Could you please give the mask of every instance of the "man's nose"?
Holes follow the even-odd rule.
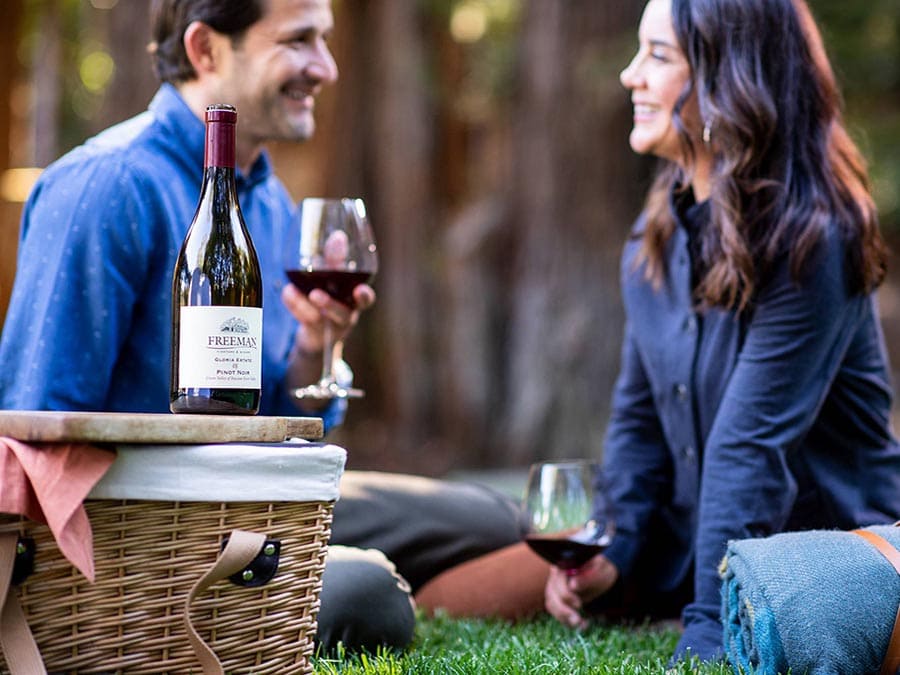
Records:
[[[330,50],[325,42],[321,41],[317,47],[313,58],[308,64],[306,68],[307,75],[322,83],[334,83],[338,78],[338,68],[335,60]]]

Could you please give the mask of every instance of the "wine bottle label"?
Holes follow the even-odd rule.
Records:
[[[186,388],[261,389],[262,308],[253,307],[211,306],[181,306],[180,311],[179,356],[178,387]]]

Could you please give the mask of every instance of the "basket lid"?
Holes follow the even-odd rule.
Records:
[[[235,443],[199,445],[117,445],[117,459],[88,495],[88,499],[128,499],[162,501],[217,502],[281,502],[336,501],[339,494],[339,483],[346,460],[346,450],[336,445],[293,440],[288,442],[259,444]]]

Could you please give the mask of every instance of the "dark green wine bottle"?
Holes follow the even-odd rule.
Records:
[[[172,339],[170,409],[174,413],[256,414],[259,409],[261,390],[262,334],[262,285],[258,259],[240,209],[235,183],[235,133],[237,113],[231,105],[217,104],[207,107],[204,175],[198,207],[175,264],[172,289]]]

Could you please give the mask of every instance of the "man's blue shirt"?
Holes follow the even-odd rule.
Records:
[[[16,279],[0,343],[0,407],[8,409],[44,409],[149,412],[168,412],[170,368],[172,275],[175,259],[195,212],[203,174],[205,127],[170,84],[161,86],[146,112],[104,131],[45,169],[24,209]],[[257,252],[262,273],[264,314],[261,415],[301,415],[284,390],[285,371],[297,324],[279,300],[284,278],[282,255],[291,235],[290,225],[295,206],[264,152],[245,176],[238,169],[236,179],[241,208]],[[337,401],[323,414],[326,428],[341,422],[346,404]]]

